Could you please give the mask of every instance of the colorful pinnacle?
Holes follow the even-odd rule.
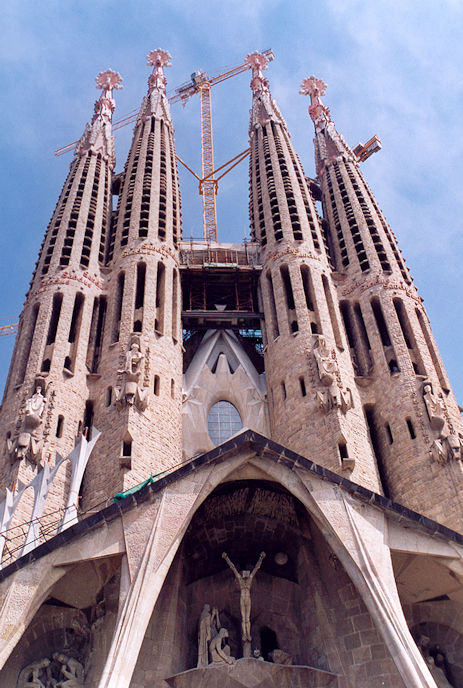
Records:
[[[146,57],[148,65],[153,66],[153,71],[148,80],[149,92],[156,90],[161,93],[165,94],[166,80],[163,69],[165,67],[170,66],[171,55],[166,51],[159,48],[152,51],[150,51]]]

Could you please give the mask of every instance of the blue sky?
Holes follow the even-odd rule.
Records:
[[[172,54],[172,66],[167,70],[168,90],[187,80],[191,72],[201,67],[212,75],[242,62],[246,53],[272,47],[276,58],[267,71],[271,89],[285,117],[295,145],[308,175],[313,175],[313,128],[307,114],[308,100],[297,94],[301,80],[313,73],[329,84],[325,101],[338,128],[352,146],[378,133],[384,148],[363,165],[363,171],[397,238],[427,309],[435,335],[459,402],[463,405],[463,367],[461,362],[463,269],[462,203],[463,5],[459,0],[285,0],[212,1],[156,0],[4,0],[0,9],[0,86],[3,104],[0,133],[1,177],[0,291],[2,298],[0,325],[17,321],[42,238],[68,170],[70,156],[53,157],[53,150],[80,137],[97,96],[93,77],[110,66],[124,77],[124,90],[116,92],[116,119],[139,106],[150,70],[145,64],[146,53],[159,46]],[[245,73],[213,88],[213,109],[215,161],[221,163],[246,148],[250,101],[249,74]],[[219,240],[238,241],[248,234],[247,161],[223,180],[218,201]],[[184,110],[179,104],[172,107],[178,154],[195,169],[200,169],[198,100],[191,100]],[[201,207],[195,180],[182,172],[184,236],[201,236]],[[13,341],[11,336],[0,338],[0,387],[5,382]],[[130,140],[131,126],[117,132],[117,171],[123,167]]]

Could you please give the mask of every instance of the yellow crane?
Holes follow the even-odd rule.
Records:
[[[237,66],[212,77],[202,70],[197,70],[191,75],[191,79],[174,90],[174,94],[167,99],[172,104],[180,101],[185,106],[189,98],[199,92],[200,95],[201,135],[201,156],[202,168],[200,177],[177,155],[179,161],[199,181],[199,192],[203,200],[203,233],[205,241],[217,241],[216,197],[218,189],[218,181],[245,158],[249,152],[249,148],[243,151],[218,168],[214,169],[213,137],[212,128],[211,87],[250,69],[250,65],[245,62]],[[116,130],[135,121],[137,117],[138,111],[134,110],[115,122],[112,129]],[[72,150],[77,141],[55,151],[55,155],[59,156]],[[273,51],[268,49],[263,52],[269,62],[274,59]],[[220,176],[216,178],[215,173],[224,170]]]

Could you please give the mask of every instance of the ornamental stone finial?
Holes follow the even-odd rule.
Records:
[[[166,51],[159,48],[152,51],[150,51],[146,57],[148,65],[153,66],[153,71],[148,80],[149,90],[150,94],[154,89],[165,95],[167,81],[164,74],[163,68],[171,65],[171,55]]]
[[[266,55],[255,51],[255,52],[247,55],[245,59],[245,64],[248,64],[252,71],[251,88],[254,94],[269,93],[269,83],[263,74],[263,70],[267,68],[269,60]]]
[[[115,102],[112,96],[112,90],[117,90],[122,88],[122,78],[120,74],[109,69],[104,72],[101,72],[95,77],[96,89],[102,89],[102,93],[100,97],[95,103],[92,123],[99,119],[104,123],[110,123],[115,107]]]
[[[321,79],[319,79],[312,75],[311,77],[307,78],[302,81],[299,93],[303,95],[308,95],[311,99],[311,104],[309,107],[309,114],[314,123],[317,124],[324,122],[328,122],[331,120],[329,108],[327,107],[321,102],[320,97],[325,95],[327,86]]]

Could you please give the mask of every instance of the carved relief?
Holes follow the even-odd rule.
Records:
[[[320,408],[327,413],[333,409],[339,409],[344,414],[353,407],[353,397],[350,389],[342,390],[333,385],[332,389],[319,391],[316,392],[316,399],[318,402]]]
[[[115,388],[115,402],[117,406],[122,407],[126,405],[131,406],[136,406],[140,411],[144,411],[148,404],[148,392],[144,385],[144,379],[145,375],[144,362],[145,358],[141,350],[140,343],[140,339],[138,335],[132,335],[129,342],[129,346],[125,357],[124,368],[118,371],[122,381],[121,385]]]
[[[23,419],[16,431],[12,439],[7,438],[7,447],[12,461],[21,460],[25,458],[37,465],[41,463],[43,444],[43,430],[44,414],[47,402],[45,395],[45,379],[36,377],[34,394],[26,400]]]
[[[423,385],[423,397],[432,429],[437,431],[440,435],[444,427],[445,423],[444,412],[445,414],[445,407],[443,401],[438,396],[433,393],[433,389],[430,382],[426,381]]]
[[[26,666],[20,673],[17,684],[17,688],[84,688],[84,669],[82,663],[74,658],[61,653],[54,653],[52,659],[47,658],[43,658]]]
[[[337,363],[335,357],[333,356],[334,352],[328,349],[324,335],[317,335],[313,351],[317,365],[319,377],[321,382],[324,386],[329,387],[334,383],[338,369]]]
[[[450,421],[449,414],[442,396],[434,393],[431,383],[426,380],[423,384],[423,399],[431,427],[438,435],[431,445],[430,452],[434,460],[442,465],[447,463],[452,460],[462,460],[463,446],[463,438],[455,434],[453,426]]]

